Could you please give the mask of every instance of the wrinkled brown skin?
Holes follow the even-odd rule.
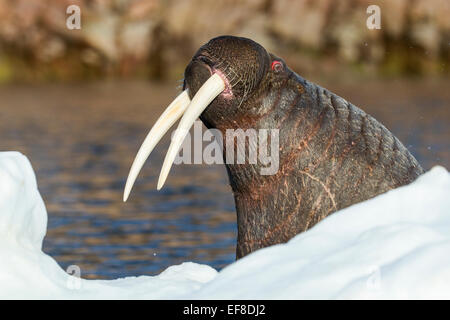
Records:
[[[188,87],[191,98],[216,68],[225,73],[232,83],[233,99],[227,99],[220,94],[203,112],[201,119],[207,127],[220,129],[225,137],[225,129],[279,129],[279,171],[273,175],[260,175],[261,164],[226,165],[237,211],[238,234],[236,255],[238,259],[260,248],[287,241],[296,235],[310,228],[324,218],[336,211],[411,182],[422,174],[423,170],[417,161],[396,137],[378,121],[357,107],[329,91],[304,79],[289,69],[282,59],[266,52],[264,48],[250,39],[225,36],[213,39],[199,49],[186,69],[184,87]],[[270,69],[273,59],[283,62],[283,69],[277,72]]]

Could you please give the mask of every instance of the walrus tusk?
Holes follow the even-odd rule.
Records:
[[[174,100],[166,109],[151,129],[141,146],[135,158],[130,170],[124,190],[123,201],[126,202],[136,179],[145,162],[156,145],[160,141],[163,136],[176,121],[181,118],[190,103],[190,99],[186,89],[182,93],[177,96]]]
[[[157,190],[161,189],[165,182],[171,167],[187,133],[188,133],[193,124],[203,111],[225,88],[225,83],[219,75],[213,74],[202,86],[195,95],[192,100],[183,116],[173,137],[164,161],[159,178],[157,186]]]

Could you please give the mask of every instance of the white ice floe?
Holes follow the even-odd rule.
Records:
[[[192,299],[246,299],[359,298],[385,298],[389,299],[406,298],[450,298],[450,174],[443,167],[435,167],[413,183],[340,211],[323,220],[310,230],[297,236],[287,243],[262,249],[230,265],[218,273],[212,267],[189,262],[170,267],[157,276],[132,277],[114,280],[84,280],[69,275],[49,256],[41,251],[47,225],[47,212],[37,188],[35,175],[27,158],[16,152],[0,152],[0,299],[23,298],[66,299]]]

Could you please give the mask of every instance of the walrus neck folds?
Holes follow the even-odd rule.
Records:
[[[292,73],[279,88],[273,89],[262,98],[259,115],[251,117],[252,122],[245,118],[240,121],[236,120],[235,125],[242,128],[252,128],[279,129],[279,170],[273,175],[260,175],[260,165],[246,165],[227,164],[227,170],[234,195],[237,212],[238,232],[237,259],[259,248],[287,241],[298,233],[306,230],[333,212],[410,182],[423,172],[417,161],[400,142],[381,124],[372,117],[342,98]]]

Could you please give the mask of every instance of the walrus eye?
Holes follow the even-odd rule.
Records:
[[[273,61],[271,65],[271,69],[275,72],[281,72],[283,70],[283,66],[281,62],[276,60],[274,61]]]

